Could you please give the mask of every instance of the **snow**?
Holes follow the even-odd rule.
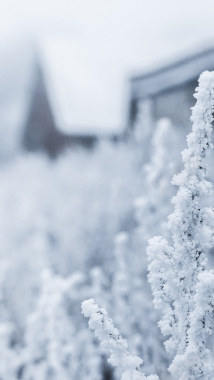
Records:
[[[121,132],[122,109],[121,104],[122,98],[119,98],[116,93],[112,91],[116,83],[120,87],[120,75],[118,75],[118,81],[114,76],[109,78],[108,73],[102,65],[96,65],[94,61],[94,57],[88,54],[88,52],[78,46],[75,40],[71,38],[62,38],[55,36],[41,41],[39,51],[41,51],[42,63],[47,81],[49,92],[49,96],[52,101],[52,107],[56,117],[58,128],[64,132],[71,133],[94,133],[98,134],[114,132]]]

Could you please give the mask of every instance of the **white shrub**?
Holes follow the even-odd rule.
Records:
[[[160,236],[153,238],[150,242],[148,250],[149,266],[149,281],[152,287],[155,307],[163,312],[163,319],[158,323],[164,336],[170,336],[165,343],[167,352],[174,355],[174,359],[169,369],[173,379],[186,380],[196,379],[211,380],[214,374],[213,365],[209,360],[209,351],[206,347],[207,336],[213,332],[214,302],[214,271],[206,270],[207,260],[207,250],[214,244],[214,210],[203,206],[204,196],[208,197],[211,193],[212,185],[205,178],[207,173],[205,160],[207,149],[212,146],[211,141],[211,124],[213,120],[214,102],[214,73],[204,72],[199,79],[199,87],[195,96],[197,101],[192,114],[193,128],[187,139],[188,148],[182,154],[184,166],[184,170],[178,175],[173,178],[173,183],[179,187],[177,194],[173,199],[174,212],[169,218],[169,228],[172,234],[172,246]],[[82,303],[83,315],[89,318],[89,327],[93,329],[103,348],[110,353],[110,364],[122,368],[122,379],[146,379],[145,375],[139,372],[139,365],[143,363],[139,357],[131,357],[127,350],[127,344],[108,318],[105,310],[98,307],[92,299]],[[115,275],[115,292],[121,309],[118,313],[124,314],[124,318],[116,317],[128,330],[131,326],[122,322],[130,317],[126,305],[131,299],[124,300],[124,295],[129,297],[133,290],[132,285],[129,290],[127,286],[131,278],[129,268],[129,262],[126,256],[127,244],[127,235],[122,235],[117,242],[117,253],[120,272]],[[160,168],[151,180],[159,176]],[[155,375],[150,378],[158,379]],[[140,219],[143,220],[143,212]],[[136,309],[132,308],[133,314]]]
[[[198,89],[195,95],[197,101],[192,114],[193,128],[187,139],[188,148],[182,154],[184,166],[184,170],[173,178],[173,183],[179,187],[177,194],[173,199],[174,212],[169,218],[169,227],[172,232],[173,245],[171,246],[161,237],[157,237],[150,241],[150,245],[148,249],[149,264],[149,281],[152,287],[155,306],[163,311],[163,318],[159,324],[163,334],[170,337],[165,343],[167,351],[174,354],[175,358],[169,369],[173,377],[179,376],[179,380],[186,380],[200,378],[209,379],[213,372],[213,368],[208,359],[208,351],[206,347],[206,336],[212,332],[213,326],[211,322],[214,312],[213,294],[214,290],[214,273],[206,271],[207,259],[207,249],[212,246],[214,233],[214,213],[212,209],[203,207],[203,196],[209,197],[212,187],[211,183],[205,179],[207,172],[205,162],[206,152],[211,145],[211,136],[214,105],[214,73],[205,72],[200,76]],[[207,291],[203,291],[204,286]]]

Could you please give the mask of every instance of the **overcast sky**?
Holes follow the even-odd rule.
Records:
[[[70,76],[70,85],[74,89],[65,88],[61,82],[61,95],[64,105],[65,122],[69,123],[69,116],[73,124],[88,125],[119,126],[123,123],[125,116],[124,104],[127,100],[127,78],[133,73],[144,70],[168,61],[208,44],[214,44],[214,0],[208,0],[119,0],[0,0],[0,43],[2,47],[20,39],[31,39],[43,41],[47,49],[49,58],[55,68],[63,68],[65,74]],[[70,50],[66,60],[65,50]],[[63,40],[64,51],[60,45]]]

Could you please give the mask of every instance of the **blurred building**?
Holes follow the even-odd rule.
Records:
[[[24,148],[29,151],[42,151],[46,153],[51,157],[56,157],[64,148],[81,146],[87,148],[92,148],[97,140],[97,136],[92,132],[78,134],[78,130],[76,130],[72,133],[64,133],[57,124],[54,111],[51,105],[50,97],[41,65],[36,62],[35,68],[33,82],[28,111],[23,134],[22,143]]]
[[[214,49],[213,47],[194,54],[185,58],[135,77],[131,78],[130,83],[129,126],[134,126],[138,115],[139,105],[141,106],[141,112],[145,108],[146,117],[155,122],[162,117],[167,117],[177,126],[186,128],[189,127],[191,112],[190,108],[195,104],[195,99],[193,95],[198,84],[197,80],[202,72],[206,70],[214,70]]]
[[[102,68],[94,67],[86,56],[82,54],[70,39],[51,37],[44,41],[39,41],[35,48],[29,40],[25,43],[18,40],[17,44],[10,44],[8,48],[2,47],[2,56],[0,64],[0,159],[12,156],[21,150],[43,152],[53,158],[65,149],[85,148],[89,149],[93,147],[98,140],[103,140],[115,139],[121,135],[122,128],[117,125],[117,117],[111,112],[113,99],[108,102],[109,94],[104,91],[105,85],[102,80],[103,76]]]

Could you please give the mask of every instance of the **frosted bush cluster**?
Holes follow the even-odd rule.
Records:
[[[213,330],[214,304],[214,270],[207,270],[207,251],[213,246],[214,228],[214,213],[212,208],[204,207],[203,200],[211,194],[212,184],[206,180],[207,172],[205,159],[208,148],[212,147],[211,136],[214,106],[214,73],[204,72],[199,79],[199,87],[195,95],[197,101],[192,113],[193,128],[187,139],[188,148],[182,153],[184,168],[182,172],[174,177],[172,183],[179,187],[177,194],[173,197],[174,211],[169,217],[168,227],[172,235],[172,245],[160,236],[150,239],[148,251],[149,267],[149,279],[152,289],[155,307],[163,312],[163,316],[159,325],[164,336],[169,337],[165,344],[167,352],[174,357],[169,369],[173,379],[186,380],[202,378],[208,380],[213,378],[214,372],[214,367],[210,358],[210,352],[206,346],[207,335],[211,334]],[[120,357],[121,349],[108,344],[110,331],[104,317],[105,313],[90,301],[83,303],[83,313],[89,317],[89,327],[94,330],[102,345],[111,353],[110,362],[115,365],[111,358],[113,352]],[[158,176],[160,170],[149,175],[152,181]],[[116,365],[124,367],[119,359]],[[98,321],[97,315],[102,314],[102,319]],[[140,203],[143,210],[144,206],[144,200]],[[130,374],[129,378],[136,376]]]
[[[94,343],[93,338],[89,332],[85,323],[79,316],[80,303],[83,297],[85,283],[85,279],[81,273],[75,273],[69,277],[65,278],[54,275],[47,270],[42,273],[42,283],[41,296],[39,297],[36,309],[30,316],[27,321],[26,330],[24,338],[24,346],[19,355],[19,364],[23,371],[22,376],[23,379],[65,379],[72,378],[76,379],[80,377],[88,380],[101,378],[101,356],[98,348]],[[84,360],[87,356],[88,360]]]
[[[115,241],[115,267],[112,284],[112,300],[110,312],[115,324],[119,327],[121,334],[126,337],[128,342],[130,351],[134,354],[144,358],[144,372],[148,374],[155,371],[158,375],[166,378],[167,358],[165,351],[163,349],[163,340],[161,335],[157,328],[158,314],[154,313],[150,288],[147,279],[147,265],[146,250],[149,238],[158,233],[162,233],[166,231],[166,225],[165,221],[167,214],[171,211],[170,200],[172,193],[167,189],[173,172],[177,166],[176,155],[176,151],[179,147],[179,145],[176,149],[169,144],[169,139],[176,140],[176,134],[169,120],[163,119],[158,122],[153,135],[151,143],[152,152],[151,159],[143,166],[142,173],[144,180],[142,196],[137,198],[134,203],[135,221],[136,221],[135,228],[127,233],[124,231],[117,235]],[[144,316],[149,315],[149,318],[142,318],[142,314]],[[117,372],[119,378],[119,369]]]
[[[59,158],[56,162],[52,162],[43,157],[32,155],[21,156],[12,161],[1,166],[0,171],[0,206],[1,210],[0,219],[1,260],[9,261],[5,282],[5,289],[8,306],[21,330],[25,321],[25,317],[34,306],[36,293],[40,288],[39,280],[41,271],[49,266],[54,273],[67,276],[75,270],[88,271],[93,266],[101,264],[107,267],[112,255],[114,235],[122,228],[129,228],[128,224],[131,219],[130,213],[133,198],[140,193],[141,182],[137,175],[137,163],[133,150],[121,145],[104,144],[93,152],[71,152]]]
[[[160,120],[152,131],[152,122],[147,118],[149,104],[144,104],[137,122],[135,137],[126,143],[103,143],[90,153],[78,151],[65,154],[54,161],[49,161],[45,157],[21,154],[0,166],[0,239],[1,243],[0,260],[0,380],[7,380],[159,380],[213,380],[212,341],[208,347],[207,341],[213,330],[214,304],[214,271],[208,267],[208,250],[214,246],[214,210],[208,207],[212,186],[207,177],[206,158],[207,152],[211,146],[211,128],[214,99],[214,74],[206,72],[201,75],[195,96],[197,101],[192,114],[193,128],[187,139],[188,148],[182,153],[184,168],[171,182],[179,188],[169,186],[173,174],[181,170],[179,156],[181,141],[175,126],[167,119]],[[94,331],[95,335],[88,329],[87,320],[83,315],[89,319],[89,327]]]
[[[102,294],[109,285],[109,265],[112,254],[114,235],[122,228],[128,229],[132,219],[132,202],[134,197],[140,193],[141,181],[138,177],[138,162],[132,147],[122,144],[103,143],[90,153],[80,151],[68,153],[53,162],[41,156],[31,155],[21,155],[0,166],[0,203],[2,212],[0,213],[1,267],[0,295],[2,292],[1,310],[5,310],[6,315],[0,316],[0,330],[3,353],[11,360],[1,358],[2,379],[12,379],[12,370],[14,378],[39,380],[43,377],[56,378],[69,378],[96,379],[106,370],[103,356],[87,328],[87,323],[81,315],[81,303],[85,298],[94,297],[100,302],[109,299]],[[59,350],[61,356],[68,346],[71,351],[66,360],[64,355],[61,360],[62,365],[55,360]],[[67,280],[74,275],[76,283],[66,290],[62,282]],[[41,275],[47,267],[50,277]],[[79,274],[76,278],[75,271],[78,269]],[[86,358],[91,358],[89,366]],[[103,269],[97,266],[102,262]],[[69,336],[60,337],[61,333]]]

